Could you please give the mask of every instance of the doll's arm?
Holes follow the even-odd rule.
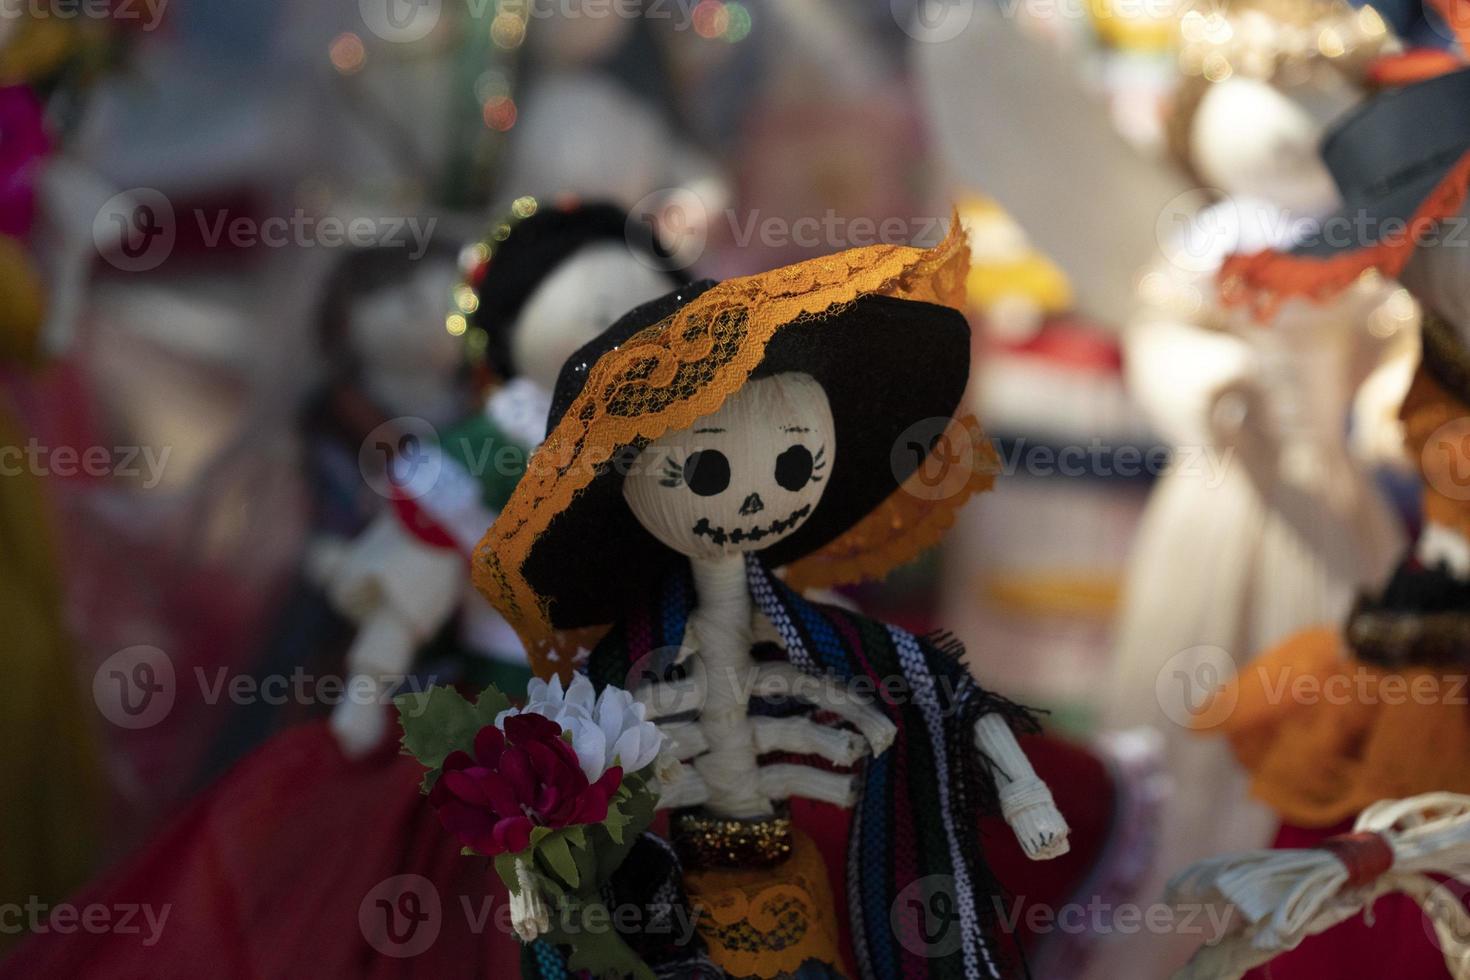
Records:
[[[344,753],[353,758],[364,755],[380,744],[386,733],[388,717],[384,707],[386,696],[397,684],[411,664],[418,642],[408,622],[392,606],[380,605],[360,622],[359,629],[346,658],[348,678],[344,699],[333,709],[329,725]]]
[[[1068,825],[1056,806],[1049,788],[1037,775],[1004,718],[997,714],[988,714],[979,719],[975,726],[975,744],[994,764],[1003,817],[1012,829],[1028,858],[1035,860],[1048,860],[1065,854],[1070,850]]]
[[[387,730],[386,696],[408,673],[419,646],[449,618],[463,593],[464,563],[456,550],[427,545],[402,528],[394,514],[384,513],[347,547],[328,575],[325,589],[334,608],[358,623],[358,632],[346,656],[347,687],[343,701],[334,708],[330,725],[345,752],[356,757],[377,747]]]

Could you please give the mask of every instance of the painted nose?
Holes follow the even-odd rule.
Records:
[[[740,515],[749,515],[757,513],[764,509],[764,505],[758,493],[752,493],[746,497],[739,509]]]

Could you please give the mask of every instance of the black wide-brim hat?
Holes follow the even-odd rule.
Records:
[[[1470,67],[1381,92],[1346,115],[1323,139],[1322,156],[1343,198],[1341,206],[1289,251],[1272,250],[1229,256],[1220,273],[1221,298],[1229,305],[1249,303],[1263,319],[1270,316],[1283,301],[1295,297],[1321,301],[1335,297],[1371,268],[1396,279],[1413,254],[1442,221],[1459,213],[1470,187]]]
[[[548,435],[511,498],[475,552],[475,584],[525,638],[539,673],[569,669],[549,653],[555,632],[607,626],[684,559],[644,530],[622,497],[624,479],[646,444],[713,412],[751,379],[788,372],[808,373],[821,384],[832,406],[838,447],[828,488],[816,510],[796,532],[762,552],[769,565],[786,565],[803,586],[878,576],[935,542],[968,495],[991,484],[994,460],[977,427],[955,421],[969,376],[970,334],[961,306],[969,253],[957,224],[943,244],[931,250],[893,246],[863,248],[741,279],[693,284],[629,312],[567,363],[554,392]],[[941,444],[948,467],[941,480],[920,467]]]

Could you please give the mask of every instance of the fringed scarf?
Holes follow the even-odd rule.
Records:
[[[849,681],[865,677],[875,691],[889,691],[900,678],[908,695],[874,700],[898,729],[894,744],[882,755],[868,760],[859,777],[862,781],[848,842],[847,875],[852,937],[861,976],[870,980],[897,978],[1005,978],[1024,969],[996,929],[1002,891],[983,858],[977,817],[999,811],[993,765],[974,745],[973,727],[981,716],[998,711],[1021,733],[1039,728],[1032,712],[978,686],[959,658],[964,648],[950,637],[924,638],[840,608],[806,601],[752,555],[747,557],[747,581],[757,609],[778,629],[788,660],[807,673]],[[679,572],[611,629],[589,658],[588,673],[599,690],[607,684],[627,685],[629,669],[657,650],[680,647],[696,598],[690,568],[681,562]],[[895,934],[890,914],[905,887],[928,876],[952,876],[954,913],[949,926],[961,928],[961,943],[945,955],[933,955],[945,940]]]

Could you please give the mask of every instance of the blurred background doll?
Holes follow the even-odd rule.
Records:
[[[1166,232],[1162,254],[1141,276],[1138,307],[1124,335],[1130,384],[1157,430],[1174,447],[1176,464],[1154,488],[1133,548],[1103,719],[1110,728],[1149,724],[1168,734],[1169,770],[1174,786],[1159,865],[1163,874],[1206,853],[1261,844],[1270,832],[1269,816],[1241,801],[1242,775],[1221,747],[1174,738],[1181,693],[1171,671],[1226,670],[1303,626],[1344,614],[1357,587],[1380,576],[1397,556],[1401,532],[1363,462],[1352,455],[1347,434],[1358,388],[1407,327],[1393,316],[1402,303],[1383,310],[1394,289],[1373,283],[1329,306],[1267,324],[1230,322],[1217,297],[1214,278],[1228,250],[1282,244],[1335,206],[1338,195],[1314,150],[1327,123],[1363,97],[1359,79],[1365,61],[1392,43],[1376,15],[1336,3],[1243,3],[1206,15],[1191,10],[1181,23],[1183,76],[1170,119],[1171,145],[1183,166],[1217,199]],[[1315,37],[1330,22],[1345,40],[1333,58],[1302,40]]]
[[[1406,385],[1413,319],[1391,285],[1367,283],[1330,305],[1257,324],[1227,314],[1219,302],[1214,279],[1228,251],[1283,244],[1336,206],[1337,194],[1315,151],[1326,125],[1361,98],[1363,65],[1393,43],[1372,9],[1356,12],[1342,3],[1243,3],[1206,14],[1191,10],[1181,23],[1180,82],[1169,123],[1170,148],[1213,201],[1161,232],[1163,251],[1139,279],[1139,304],[1124,334],[1130,388],[1174,452],[1175,464],[1154,487],[1133,547],[1101,718],[1107,728],[1150,725],[1163,733],[1171,786],[1151,895],[1175,869],[1210,853],[1262,845],[1270,836],[1272,816],[1242,793],[1245,777],[1224,747],[1177,737],[1207,686],[1296,629],[1345,614],[1356,590],[1391,568],[1401,544],[1400,524],[1372,480],[1371,463],[1354,454],[1348,430],[1395,428],[1385,414],[1355,403],[1364,380],[1388,361],[1387,397],[1394,400]],[[1149,955],[1153,975],[1162,975],[1178,951],[1160,937],[1133,937],[1117,951],[1136,970]],[[1327,23],[1343,37],[1342,49],[1329,57],[1314,41]]]
[[[560,194],[573,194],[585,200],[604,200],[642,216],[676,206],[678,233],[705,236],[705,220],[725,208],[731,190],[719,167],[697,147],[676,111],[669,57],[659,37],[686,15],[686,11],[656,11],[651,3],[648,16],[606,16],[590,10],[569,16],[532,17],[526,32],[525,70],[515,109],[515,125],[500,186],[553,203]]]
[[[317,474],[320,533],[354,539],[315,552],[311,571],[328,579],[324,587],[307,580],[281,634],[290,658],[266,669],[287,673],[298,664],[322,662],[333,673],[352,631],[322,596],[336,600],[365,625],[347,655],[348,669],[369,675],[378,694],[380,674],[404,679],[420,655],[431,659],[419,669],[473,685],[529,676],[515,636],[482,625],[494,615],[478,595],[467,601],[468,563],[457,542],[483,532],[544,432],[549,365],[604,329],[622,307],[661,293],[682,279],[616,207],[595,204],[539,209],[527,198],[466,253],[467,279],[444,248],[416,264],[405,254],[354,253],[338,268],[323,310],[323,341],[336,351],[339,368],[317,397],[309,459]],[[490,902],[489,879],[458,858],[458,846],[436,830],[419,794],[419,770],[385,734],[387,705],[376,696],[360,699],[367,709],[290,727],[244,758],[128,863],[91,888],[122,901],[189,904],[192,912],[169,923],[168,959],[179,978],[195,976],[227,950],[242,970],[283,976],[308,958],[330,976],[360,975],[365,961],[385,970],[401,961],[384,952],[385,919],[371,931],[357,917],[375,889],[413,871],[446,898]],[[5,966],[21,975],[114,976],[136,963],[158,977],[154,954],[131,943],[68,944],[40,941]],[[426,969],[498,978],[514,970],[519,947],[495,928],[477,930],[458,916],[437,939]],[[427,489],[409,478],[399,494],[359,460],[383,464],[375,443],[420,420],[438,434],[443,456]],[[467,414],[455,404],[472,404],[464,377],[477,378],[489,394]],[[433,502],[438,492],[463,505],[463,524]],[[290,886],[309,865],[320,890]],[[404,623],[383,642],[375,623]],[[245,913],[221,917],[216,900]],[[513,645],[486,650],[485,636]],[[407,456],[434,449],[428,440]]]
[[[531,675],[520,643],[504,622],[469,585],[467,560],[474,543],[494,519],[524,471],[528,457],[542,439],[556,372],[569,356],[619,315],[685,280],[658,251],[647,225],[633,224],[625,212],[608,203],[543,206],[523,196],[483,240],[465,250],[466,277],[452,290],[453,306],[437,334],[463,344],[471,374],[488,393],[479,409],[420,435],[412,418],[387,422],[392,501],[351,544],[323,543],[316,555],[317,571],[335,608],[355,622],[359,631],[345,659],[350,683],[372,696],[350,696],[334,710],[332,726],[348,752],[359,755],[378,745],[388,728],[383,696],[406,677],[420,657],[418,671],[480,689],[492,682],[504,690],[522,690]],[[448,627],[452,632],[437,651],[422,648]]]
[[[1401,408],[1407,446],[1422,479],[1423,529],[1398,567],[1360,595],[1348,614],[1329,617],[1269,648],[1203,708],[1196,726],[1225,734],[1250,777],[1250,790],[1280,819],[1276,847],[1311,846],[1345,828],[1369,803],[1434,791],[1470,792],[1470,732],[1463,695],[1466,617],[1470,610],[1470,524],[1466,515],[1466,416],[1470,411],[1470,255],[1464,233],[1470,225],[1470,68],[1385,90],[1333,128],[1322,151],[1344,198],[1339,216],[1365,232],[1303,241],[1292,252],[1269,250],[1233,256],[1225,266],[1225,298],[1271,322],[1305,308],[1331,307],[1366,274],[1400,279],[1424,309],[1419,364]],[[1341,975],[1448,976],[1419,907],[1395,895],[1375,903],[1372,926],[1358,916],[1271,963],[1269,976],[1283,978]]]
[[[307,398],[298,418],[299,456],[304,486],[311,488],[307,506],[306,548],[322,540],[348,540],[363,532],[389,503],[366,478],[384,463],[381,456],[360,460],[360,450],[370,434],[399,417],[421,419],[429,426],[444,425],[460,416],[473,397],[463,376],[459,342],[443,330],[443,317],[458,275],[456,247],[434,236],[419,259],[403,246],[391,244],[348,250],[328,270],[316,312],[316,338],[325,375]],[[352,634],[350,624],[334,611],[307,561],[298,568],[252,670],[259,676],[291,676],[294,671],[336,673]],[[235,707],[201,767],[200,778],[207,782],[285,723],[301,720],[263,698]]]

